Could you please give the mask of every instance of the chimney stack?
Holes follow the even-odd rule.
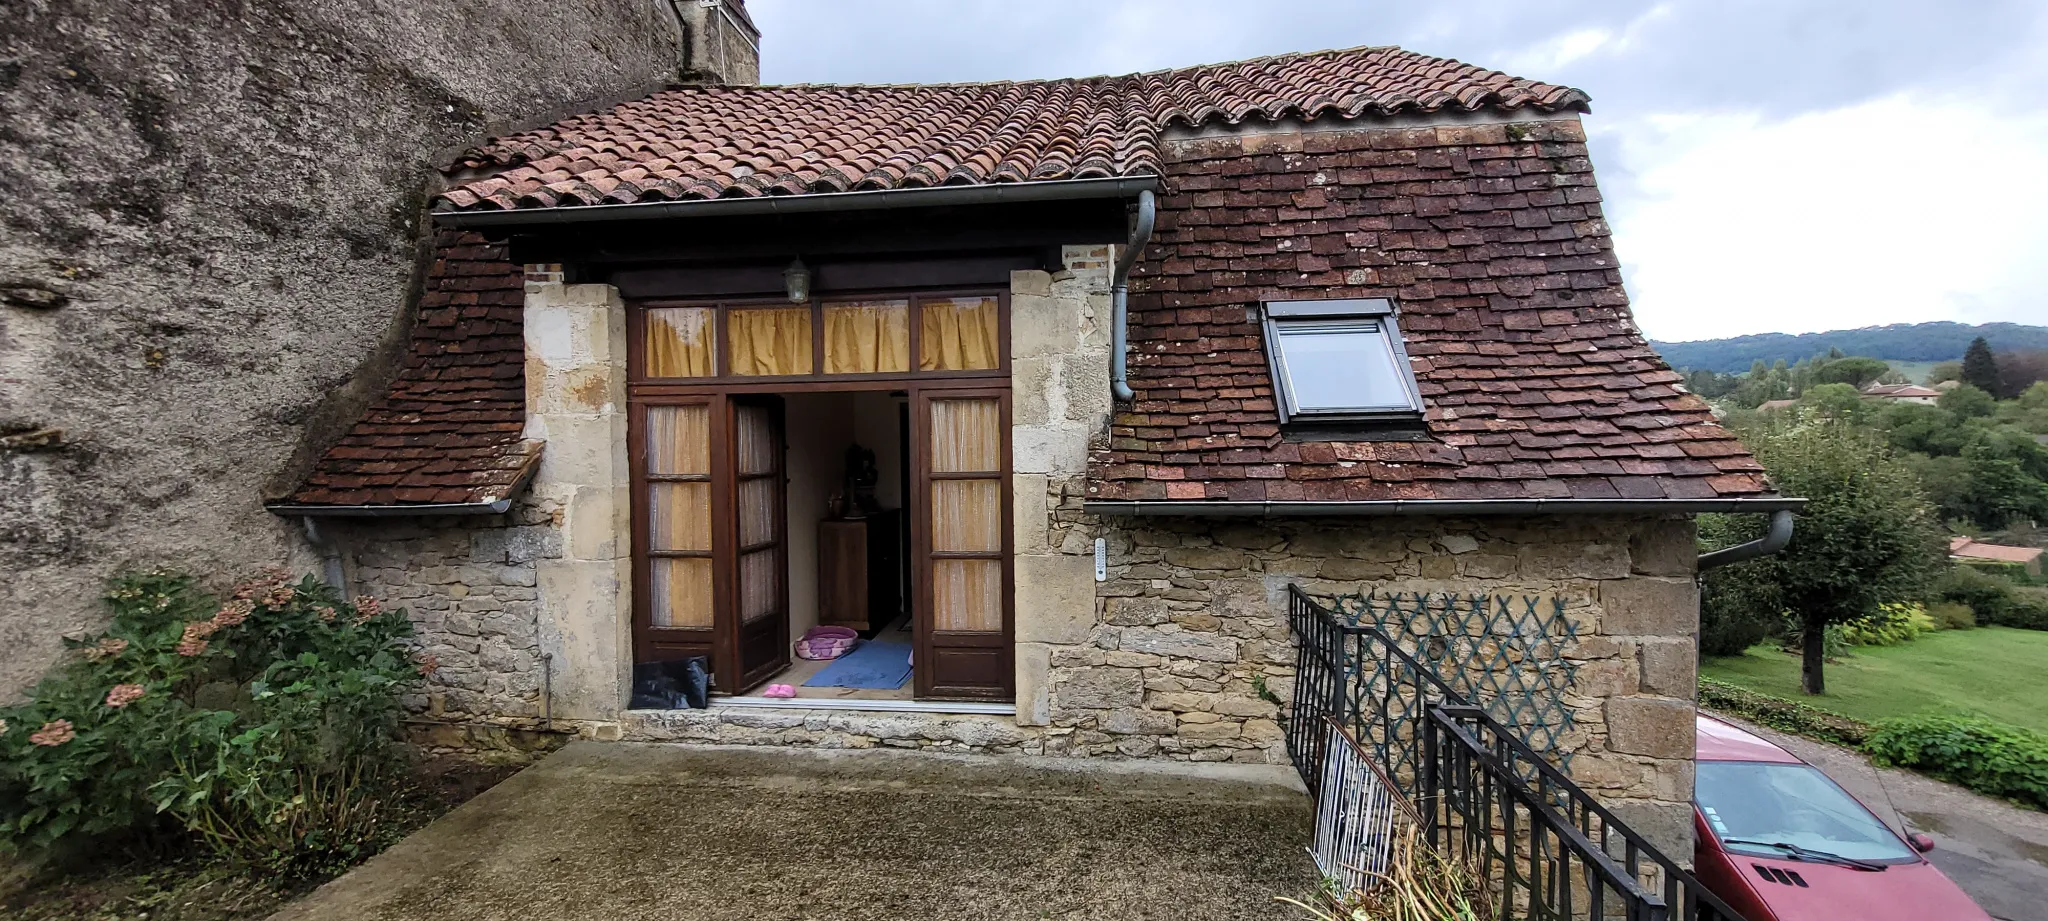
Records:
[[[679,68],[679,82],[705,84],[753,84],[759,82],[759,31],[746,11],[743,0],[668,0],[682,30],[682,58]]]

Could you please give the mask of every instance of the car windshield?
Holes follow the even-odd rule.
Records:
[[[1917,856],[1871,813],[1817,769],[1805,764],[1701,761],[1697,764],[1696,801],[1704,818],[1727,851],[1757,856],[1789,857],[1787,850],[1750,843],[1728,843],[1728,839],[1754,842],[1781,843],[1851,859],[1871,861],[1910,860]]]

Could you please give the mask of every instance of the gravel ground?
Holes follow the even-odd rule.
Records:
[[[821,751],[577,743],[480,796],[380,856],[282,911],[272,921],[687,919],[1170,919],[1181,920],[1300,917],[1273,897],[1307,894],[1315,880],[1307,855],[1312,806],[1286,768],[953,757],[894,751]]]

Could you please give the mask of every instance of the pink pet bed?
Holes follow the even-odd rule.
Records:
[[[858,632],[846,627],[820,625],[808,629],[795,645],[795,654],[800,658],[810,660],[826,660],[839,658],[854,648],[859,642]]]

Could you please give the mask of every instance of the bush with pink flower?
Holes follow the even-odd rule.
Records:
[[[76,653],[47,674],[24,704],[0,709],[0,853],[43,855],[129,844],[165,845],[182,838],[289,873],[369,849],[401,767],[394,746],[401,695],[422,673],[406,647],[412,628],[403,610],[386,610],[369,598],[351,602],[324,583],[275,570],[241,583],[223,601],[184,575],[159,570],[116,577],[104,596],[111,618],[105,633],[68,643]]]

